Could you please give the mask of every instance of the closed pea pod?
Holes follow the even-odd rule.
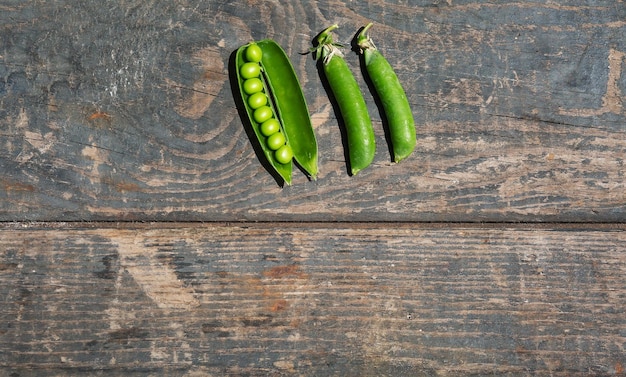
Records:
[[[368,23],[356,37],[356,41],[363,55],[363,60],[369,77],[382,104],[384,115],[387,121],[394,161],[399,162],[409,156],[413,151],[416,145],[416,133],[413,115],[405,92],[394,70],[387,60],[374,45],[372,41],[366,34],[372,23]]]
[[[317,59],[321,59],[324,73],[339,107],[340,115],[345,125],[350,169],[352,176],[371,164],[375,155],[375,137],[367,107],[359,86],[353,74],[345,61],[341,52],[333,41],[331,32],[339,26],[333,25],[320,33],[316,39],[317,46],[313,48]]]

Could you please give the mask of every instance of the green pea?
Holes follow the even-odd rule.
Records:
[[[317,40],[318,44],[315,51],[318,59],[322,58],[323,71],[328,81],[331,90],[339,106],[339,113],[344,122],[347,136],[347,144],[351,174],[354,175],[371,164],[375,155],[375,137],[366,104],[356,80],[344,59],[342,53],[332,39],[331,31],[337,28],[337,25],[333,25],[318,35]]]
[[[250,62],[255,62],[257,63],[261,61],[262,57],[262,50],[257,44],[253,43],[246,48],[245,53],[245,59]]]
[[[272,118],[268,120],[261,124],[260,129],[261,133],[265,136],[268,137],[280,131],[280,123],[274,118]]]
[[[366,71],[382,104],[384,115],[387,121],[393,158],[396,163],[409,156],[413,151],[416,145],[416,132],[413,114],[405,92],[394,70],[385,58],[374,45],[370,38],[366,34],[367,30],[373,25],[370,23],[362,29],[356,38],[356,42],[363,54]]]
[[[271,118],[272,118],[273,114],[272,110],[269,106],[265,105],[258,108],[258,109],[254,110],[253,117],[254,121],[260,124],[261,124]]]
[[[250,95],[259,92],[263,91],[263,84],[261,80],[259,78],[255,77],[255,78],[248,79],[243,82],[243,89],[246,94]]]
[[[248,103],[251,108],[254,109],[267,105],[268,101],[268,99],[265,93],[261,92],[259,92],[252,94],[248,99]]]
[[[281,146],[285,145],[286,140],[285,137],[282,132],[277,132],[272,135],[268,137],[267,142],[268,147],[274,151],[278,150]]]
[[[282,164],[286,164],[290,162],[292,160],[293,156],[293,152],[290,146],[288,145],[282,145],[275,153],[275,157],[278,162]]]
[[[245,79],[249,79],[257,77],[260,75],[261,69],[259,64],[254,62],[247,62],[242,65],[240,71],[241,76]]]

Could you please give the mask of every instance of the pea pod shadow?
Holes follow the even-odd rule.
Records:
[[[364,28],[365,27],[361,27],[357,31],[351,41],[351,50],[357,54],[359,58],[359,63],[361,74],[373,99],[379,114],[380,115],[386,143],[387,144],[391,162],[394,162],[394,153],[391,138],[391,133],[388,120],[385,113],[382,102],[367,71],[364,54],[360,53],[360,48],[357,43],[357,38]]]
[[[237,110],[247,136],[250,141],[257,158],[263,167],[275,180],[280,187],[285,187],[285,181],[275,170],[266,158],[262,147],[254,131],[253,126],[247,114],[244,100],[239,89],[239,86],[236,71],[236,59],[237,49],[230,54],[228,65],[229,77],[229,82]]]
[[[312,58],[316,60],[316,68],[321,82],[324,89],[327,94],[337,120],[340,132],[344,155],[344,159],[346,162],[346,173],[350,176],[352,171],[350,162],[347,129],[340,110],[339,105],[329,83],[324,71],[323,64],[323,59],[318,59],[314,54]],[[314,47],[317,47],[317,40],[320,33],[313,38],[312,43]]]

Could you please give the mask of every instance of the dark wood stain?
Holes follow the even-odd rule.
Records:
[[[110,332],[109,335],[108,341],[111,342],[123,344],[126,344],[134,340],[139,340],[144,339],[148,336],[148,332],[140,328],[133,327],[129,328],[121,329]]]

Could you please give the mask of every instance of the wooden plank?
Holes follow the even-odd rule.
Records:
[[[0,374],[17,376],[70,375],[143,376],[291,376],[451,376],[506,375],[596,376],[623,375],[626,362],[626,320],[622,312],[626,304],[626,227],[613,225],[591,229],[584,226],[482,227],[461,224],[454,226],[302,223],[278,227],[271,224],[141,225],[119,229],[113,223],[88,226],[4,224],[0,230],[0,294],[4,301],[0,308]]]
[[[626,215],[624,173],[626,120],[622,100],[625,87],[626,9],[621,2],[563,2],[419,1],[405,2],[376,0],[367,2],[289,1],[128,1],[103,6],[102,1],[10,2],[0,6],[0,220],[57,220],[286,221],[623,221]],[[371,31],[404,83],[418,124],[418,146],[413,156],[399,165],[391,165],[379,112],[360,75],[356,56],[348,52],[348,59],[364,89],[377,135],[378,152],[373,166],[354,177],[348,177],[337,119],[311,57],[303,55],[317,31],[339,22],[338,39],[348,42],[359,26],[371,20],[377,24]],[[228,80],[228,66],[231,53],[244,42],[273,37],[286,49],[302,82],[320,144],[320,178],[313,183],[298,173],[293,187],[281,189],[260,164],[241,124]]]

